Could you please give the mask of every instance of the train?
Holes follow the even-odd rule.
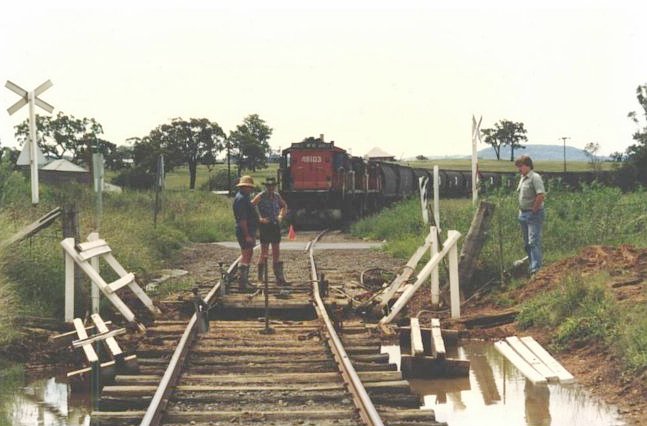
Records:
[[[428,177],[427,195],[430,200],[433,195],[433,170],[415,168],[393,162],[363,158],[351,155],[348,151],[335,145],[335,141],[325,142],[322,136],[318,138],[310,137],[289,146],[281,152],[278,174],[279,191],[289,206],[295,223],[306,226],[334,223],[345,223],[375,212],[394,202],[419,193],[419,177]],[[450,170],[439,170],[439,195],[444,198],[472,196],[471,171]],[[570,187],[577,187],[584,182],[590,183],[595,180],[608,181],[612,179],[608,173],[578,172],[574,173],[541,173],[547,179],[557,179]],[[479,172],[480,191],[501,187],[515,189],[518,181],[517,173]]]

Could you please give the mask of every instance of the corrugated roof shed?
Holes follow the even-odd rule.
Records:
[[[58,159],[52,161],[40,169],[44,170],[48,170],[66,172],[88,172],[87,170],[65,159]]]

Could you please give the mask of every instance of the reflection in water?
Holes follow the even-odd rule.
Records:
[[[59,383],[55,378],[36,380],[25,386],[22,371],[19,367],[14,367],[11,375],[4,374],[0,376],[0,425],[27,426],[39,425],[46,426],[86,426],[90,424],[90,418],[88,410],[89,405],[85,399],[70,398],[68,383]]]
[[[615,408],[595,400],[577,384],[565,385],[556,384],[542,385],[534,385],[525,379],[518,370],[508,362],[495,350],[493,345],[479,342],[469,342],[458,348],[456,357],[471,360],[470,378],[425,380],[409,380],[415,391],[422,395],[423,407],[435,410],[437,420],[446,422],[451,426],[470,426],[474,425],[487,426],[513,425],[528,426],[619,426],[624,424],[615,413]],[[399,347],[385,347],[382,352],[388,352],[394,357],[399,357]]]

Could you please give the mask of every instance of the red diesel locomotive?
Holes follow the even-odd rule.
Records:
[[[312,137],[298,143],[294,143],[282,152],[279,174],[279,190],[295,216],[294,220],[300,224],[347,221],[377,210],[386,203],[413,193],[413,170],[407,167],[378,161],[366,161],[360,157],[352,156],[345,150],[335,146],[334,141],[325,142],[322,137],[317,139]]]

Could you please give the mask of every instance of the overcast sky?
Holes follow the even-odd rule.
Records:
[[[128,138],[146,136],[151,129],[175,117],[208,118],[229,132],[248,114],[257,113],[275,130],[270,143],[275,149],[320,134],[360,156],[376,145],[397,156],[470,154],[471,116],[483,116],[483,129],[502,119],[524,122],[531,144],[561,144],[560,136],[571,137],[567,144],[581,148],[588,142],[599,142],[604,154],[630,146],[635,127],[626,114],[639,108],[634,93],[638,85],[647,83],[647,26],[644,22],[647,2],[543,0],[540,7],[523,6],[511,1],[354,1],[350,0],[248,1],[113,1],[90,7],[90,1],[25,1],[5,3],[0,21],[0,83],[10,80],[29,91],[50,78],[55,85],[40,96],[58,110],[78,118],[93,117],[104,126],[104,138],[120,145]],[[13,127],[28,116],[26,107],[9,117],[6,111],[19,97],[2,86],[0,93],[0,138],[2,146],[17,146]]]

